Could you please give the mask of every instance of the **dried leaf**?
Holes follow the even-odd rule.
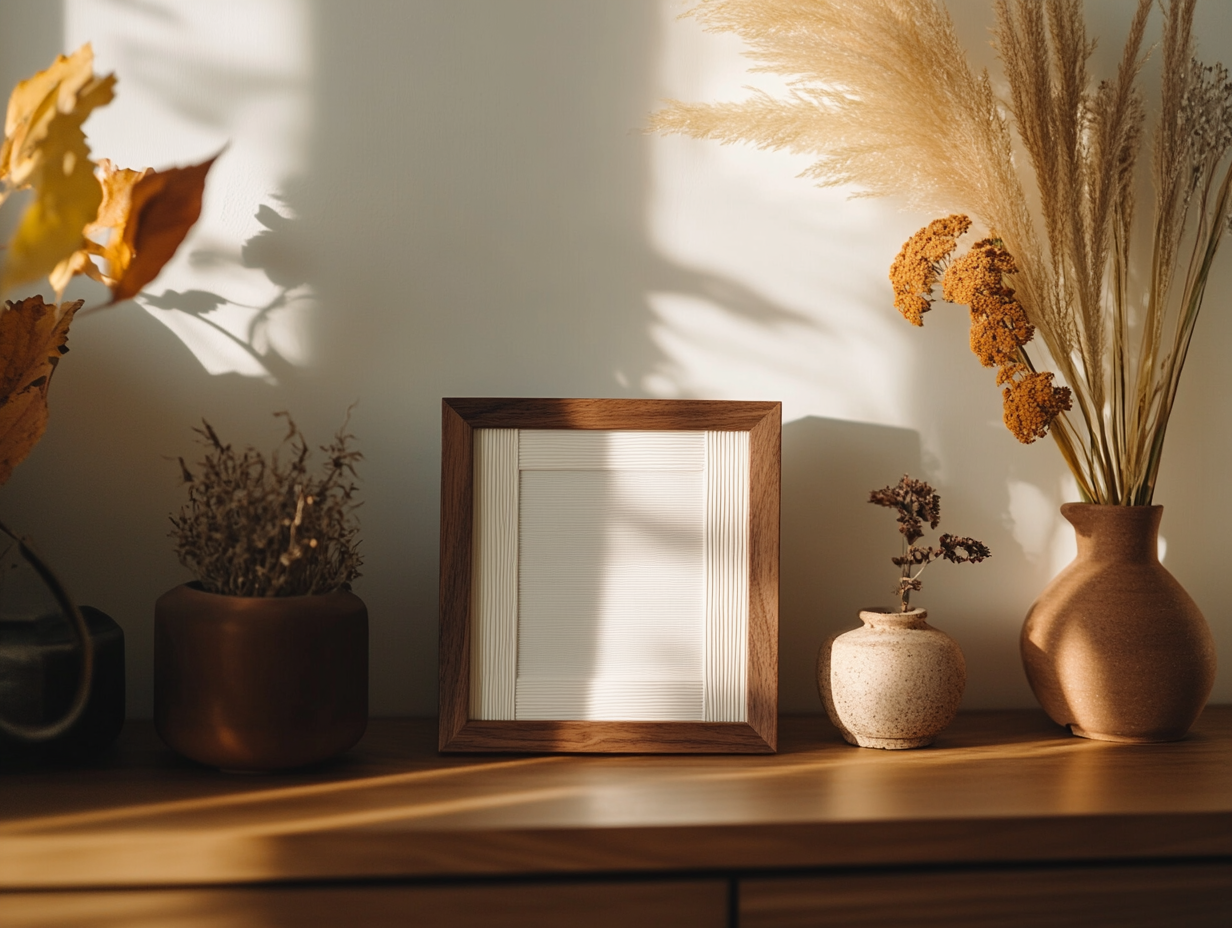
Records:
[[[109,159],[103,158],[98,163],[98,174],[103,190],[103,198],[96,218],[87,230],[87,234],[113,229],[121,229],[128,220],[131,207],[132,191],[136,183],[148,175],[154,173],[152,168],[146,168],[142,171],[116,167]]]
[[[59,56],[49,68],[16,85],[10,97],[6,114],[4,146],[0,151],[0,178],[12,188],[24,187],[39,157],[38,144],[46,134],[48,124],[57,112],[69,112],[74,108],[76,95],[94,80],[92,47],[87,43],[69,57]]]
[[[146,171],[129,186],[127,215],[123,219],[122,227],[112,226],[119,232],[106,247],[105,254],[109,262],[107,274],[114,282],[111,286],[113,302],[129,299],[155,278],[180,245],[200,215],[205,179],[217,155],[200,164],[158,172]],[[125,178],[114,180],[114,205],[118,209],[123,196],[123,185],[129,181]]]
[[[14,467],[28,455],[45,431],[48,416],[47,395],[50,380],[59,359],[66,351],[67,332],[75,312],[81,307],[82,301],[57,305],[45,303],[40,295],[14,303],[8,301],[0,315],[0,484],[7,483]]]
[[[48,276],[52,287],[57,295],[57,300],[74,276],[83,274],[101,283],[107,283],[101,273],[90,259],[90,252],[81,249],[59,262]]]
[[[100,159],[97,174],[102,186],[103,195],[96,219],[84,230],[88,239],[87,250],[73,256],[95,254],[106,260],[106,273],[94,277],[110,287],[132,263],[133,255],[131,243],[125,240],[124,231],[130,219],[133,189],[140,180],[153,173],[151,167],[141,171],[115,167],[109,159]],[[88,269],[78,261],[74,273],[91,273]]]
[[[51,68],[18,85],[11,98],[6,121],[6,141],[0,156],[0,175],[11,189],[31,186],[37,192],[10,243],[0,290],[53,273],[59,263],[86,245],[82,229],[95,218],[103,195],[81,126],[94,108],[109,103],[113,96],[114,76],[96,78],[92,72],[92,54],[87,44],[70,58],[59,57]]]

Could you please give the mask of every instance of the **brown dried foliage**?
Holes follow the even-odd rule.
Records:
[[[249,446],[239,452],[223,442],[207,421],[196,432],[206,453],[193,472],[180,457],[179,461],[190,498],[178,516],[171,516],[176,553],[208,592],[239,596],[288,596],[318,594],[346,587],[358,576],[363,557],[359,554],[355,469],[363,454],[349,447],[354,438],[343,425],[330,444],[320,447],[327,457],[320,475],[309,474],[310,447],[287,412],[274,414],[286,420],[288,430],[279,448],[267,458]]]
[[[61,357],[68,352],[67,341],[68,327],[83,302],[77,301],[60,305],[45,303],[40,295],[16,302],[8,301],[0,311],[0,486],[8,481],[15,466],[31,452],[45,431],[48,418],[47,396],[51,378]]]
[[[955,563],[977,563],[991,556],[990,548],[972,537],[944,534],[939,537],[937,546],[914,544],[923,537],[925,524],[935,529],[940,522],[940,497],[929,484],[904,474],[898,484],[870,492],[869,503],[896,510],[899,530],[903,537],[903,553],[891,559],[893,564],[900,568],[900,577],[893,591],[900,599],[900,612],[909,612],[910,593],[922,589],[921,574],[931,561],[942,559]]]

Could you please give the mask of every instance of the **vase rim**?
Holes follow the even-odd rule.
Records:
[[[240,602],[241,601],[269,602],[273,601],[286,602],[297,600],[309,600],[316,601],[324,597],[333,597],[342,594],[346,596],[355,596],[352,590],[341,587],[322,593],[289,595],[285,596],[276,595],[264,596],[244,596],[229,594],[215,593],[204,589],[200,581],[195,579],[176,586],[171,592],[182,589],[197,595]]]
[[[1060,510],[1073,509],[1128,510],[1146,511],[1150,510],[1163,509],[1162,504],[1150,504],[1140,505],[1104,503],[1070,502],[1061,503]]]
[[[921,607],[917,607],[904,612],[898,611],[888,607],[871,607],[858,610],[861,617],[866,614],[878,617],[927,617],[927,610]]]

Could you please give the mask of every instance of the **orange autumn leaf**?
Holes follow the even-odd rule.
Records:
[[[153,169],[136,170],[116,167],[110,160],[100,159],[97,175],[102,186],[103,195],[96,218],[85,230],[90,237],[106,234],[112,235],[110,241],[95,251],[114,265],[126,268],[132,259],[131,248],[123,242],[123,231],[130,217],[133,189],[138,181],[153,173]]]
[[[205,177],[217,155],[202,164],[158,172],[149,167],[141,171],[117,167],[108,159],[100,159],[96,173],[102,188],[102,198],[96,218],[85,229],[85,247],[62,260],[50,274],[51,285],[61,293],[73,275],[84,274],[112,288],[114,302],[130,297],[151,281],[175,252],[188,231],[199,216]],[[101,271],[91,260],[91,255],[102,258],[106,263]]]
[[[49,275],[50,284],[57,293],[62,293],[73,276],[83,274],[109,287],[115,281],[101,272],[91,259],[91,255],[96,255],[106,260],[108,268],[126,268],[132,260],[132,250],[124,240],[124,227],[130,215],[132,190],[136,182],[153,171],[149,167],[141,171],[116,167],[108,158],[99,159],[96,175],[101,185],[102,197],[96,216],[84,229],[84,247],[62,260]]]
[[[206,176],[218,155],[199,164],[160,171],[147,171],[132,180],[128,196],[128,210],[122,225],[103,251],[109,262],[107,275],[111,280],[113,303],[133,297],[157,275],[174,254],[200,215]],[[116,181],[115,200],[118,206],[126,180]]]
[[[0,314],[0,485],[7,482],[15,466],[29,454],[45,431],[48,416],[47,393],[50,380],[59,359],[66,351],[67,332],[75,312],[81,307],[82,301],[57,305],[45,303],[40,295],[17,302],[7,302]]]

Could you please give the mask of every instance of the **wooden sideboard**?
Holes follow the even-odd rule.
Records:
[[[385,926],[706,926],[872,925],[1232,926],[1232,707],[1210,707],[1184,742],[1142,747],[1071,738],[1036,711],[964,712],[931,748],[893,753],[849,747],[822,718],[783,718],[777,755],[768,756],[439,756],[435,720],[374,720],[360,746],[338,761],[314,770],[275,775],[229,775],[180,760],[161,745],[148,722],[130,722],[111,755],[76,770],[0,767],[0,926]]]

